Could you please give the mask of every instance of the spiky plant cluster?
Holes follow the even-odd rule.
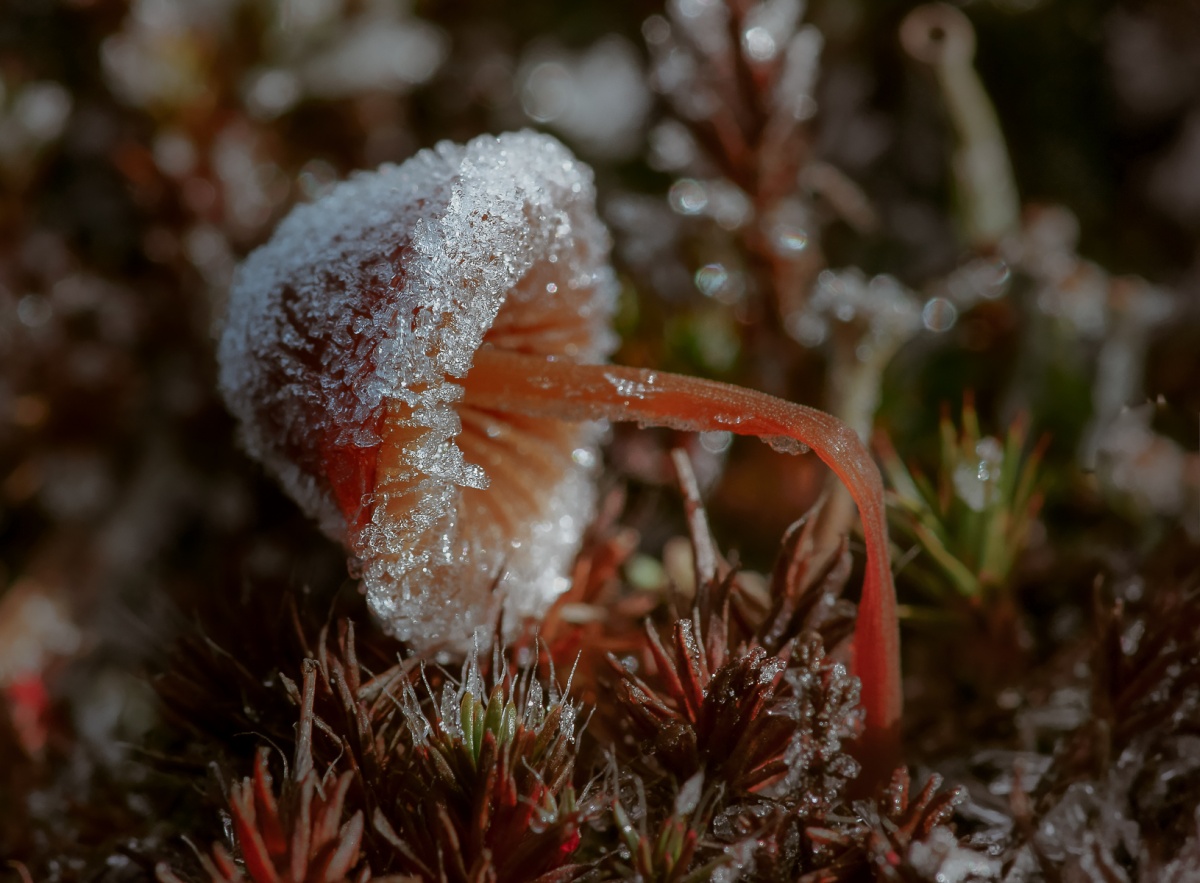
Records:
[[[1194,872],[1196,855],[1200,854],[1200,764],[1196,750],[1200,744],[1200,589],[1161,586],[1146,604],[1101,601],[1097,591],[1097,633],[1091,661],[1091,715],[1059,745],[1056,758],[1027,804],[1023,820],[1029,833],[1027,848],[1041,867],[1064,867],[1075,873],[1084,868],[1098,868],[1113,879],[1183,880]]]
[[[958,841],[945,825],[958,794],[934,798],[941,780],[931,780],[918,802],[908,805],[906,772],[882,805],[850,801],[859,768],[849,748],[860,727],[857,680],[824,647],[838,648],[848,631],[840,594],[850,568],[845,548],[822,554],[816,549],[815,518],[809,516],[790,530],[765,598],[753,596],[723,564],[701,565],[702,558],[717,562],[703,519],[691,519],[698,572],[711,577],[700,584],[692,611],[664,629],[647,622],[644,657],[637,664],[610,658],[616,678],[616,701],[628,737],[614,745],[619,770],[610,775],[611,807],[622,849],[603,866],[618,877],[670,881],[721,879],[788,880],[850,880],[870,873],[884,853],[886,869],[908,868],[913,879],[924,878],[907,859],[909,845],[941,837],[958,849]]]
[[[757,613],[740,605],[736,575],[703,585],[690,616],[675,621],[665,642],[653,624],[646,624],[647,671],[640,675],[613,659],[618,677],[618,694],[630,726],[652,749],[634,759],[647,764],[646,773],[665,771],[681,782],[701,771],[722,784],[735,800],[770,791],[803,775],[814,789],[803,789],[816,810],[829,806],[825,797],[858,772],[854,762],[840,751],[841,741],[856,734],[857,683],[843,666],[826,658],[819,629],[827,625],[831,635],[845,634],[835,600],[849,574],[844,549],[823,559],[813,553],[815,519],[807,519],[795,525],[784,545],[788,552],[775,571],[769,606]]]
[[[652,618],[636,633],[623,615],[586,623],[601,647],[629,647],[621,662],[609,652],[610,679],[593,676],[602,726],[578,727],[582,705],[569,698],[575,672],[559,690],[554,645],[531,638],[505,653],[498,645],[469,655],[456,676],[419,657],[382,664],[380,635],[360,640],[351,619],[316,628],[297,612],[286,625],[301,650],[295,672],[276,669],[262,690],[279,694],[258,713],[274,717],[281,702],[290,705],[293,727],[276,719],[256,721],[275,747],[258,749],[249,775],[226,790],[229,831],[192,869],[177,860],[157,871],[162,883],[202,877],[217,883],[335,883],[381,876],[434,883],[564,882],[581,878],[671,881],[797,879],[857,879],[894,851],[905,869],[913,843],[959,844],[946,826],[948,801],[923,795],[917,822],[905,800],[857,803],[851,799],[858,767],[848,747],[860,727],[857,683],[837,657],[852,627],[853,605],[838,599],[850,569],[846,547],[819,552],[813,516],[792,527],[771,579],[761,588],[729,567],[715,547],[698,501],[691,500],[689,522],[701,580],[685,616]],[[159,681],[169,702],[190,685],[193,709],[233,659],[210,639],[183,642],[194,663]],[[221,744],[245,713],[214,702],[209,726],[192,733]],[[250,691],[260,674],[234,666],[231,683]],[[292,762],[273,778],[271,758],[287,745]],[[594,545],[596,562],[619,560],[602,537]],[[573,625],[561,622],[553,628],[570,650]],[[595,574],[606,586],[615,569],[596,563]]]
[[[393,802],[376,810],[373,824],[395,850],[398,866],[425,879],[454,883],[472,881],[571,880],[584,870],[570,861],[580,841],[580,827],[591,811],[578,803],[573,785],[577,709],[553,687],[547,696],[530,671],[516,681],[502,672],[489,691],[472,656],[466,664],[461,682],[443,684],[439,708],[427,716],[415,689],[406,680],[400,705],[412,744]]]
[[[286,775],[281,793],[276,795],[268,768],[269,749],[261,748],[255,760],[253,775],[232,786],[228,802],[241,862],[237,862],[219,842],[213,847],[211,857],[201,854],[197,857],[212,883],[328,883],[351,879],[366,880],[370,872],[353,873],[360,862],[364,823],[361,809],[343,820],[345,801],[353,777],[349,771],[336,776],[331,771],[322,777],[312,768],[310,754],[298,759],[296,768]],[[179,877],[165,864],[156,871],[161,883],[179,883]]]
[[[840,664],[828,662],[815,635],[794,650],[790,646],[783,656],[772,656],[758,645],[728,656],[716,640],[702,644],[693,621],[683,620],[675,625],[669,650],[650,629],[648,642],[658,668],[657,687],[623,668],[619,697],[626,707],[632,728],[649,748],[644,759],[681,782],[700,772],[724,783],[731,797],[743,800],[759,794],[779,794],[784,800],[801,793],[806,799],[802,811],[825,809],[844,783],[857,773],[857,766],[841,749],[841,740],[855,734],[857,685]]]
[[[220,844],[200,864],[213,881],[333,883],[355,871],[363,879],[380,872],[440,883],[574,879],[581,869],[571,863],[590,804],[577,803],[573,782],[577,710],[555,687],[546,692],[530,671],[514,676],[498,651],[491,665],[490,688],[475,656],[466,662],[459,680],[413,663],[401,663],[372,678],[358,663],[354,626],[343,620],[333,643],[323,629],[314,656],[304,661],[300,685],[281,675],[284,688],[300,709],[295,738],[295,759],[278,796],[272,791],[265,748],[256,757],[253,777],[231,787],[229,798],[236,852]]]
[[[864,877],[886,880],[954,880],[962,882],[994,879],[997,864],[980,853],[962,847],[947,826],[956,806],[964,802],[965,794],[960,787],[942,791],[942,776],[932,775],[914,798],[911,792],[911,777],[905,769],[898,769],[883,795],[877,800],[855,804],[856,820],[839,830],[810,828],[805,832],[821,860],[821,871],[799,878],[806,883],[858,880]]]
[[[1037,476],[1047,440],[1027,452],[1027,426],[1020,420],[1011,425],[1003,441],[982,432],[973,401],[968,397],[963,406],[959,428],[944,408],[940,423],[940,460],[933,480],[906,466],[884,435],[877,440],[890,490],[888,496],[891,529],[897,542],[917,547],[921,554],[903,569],[904,580],[942,611],[952,606],[993,607],[1002,602],[1014,566],[1023,551],[1042,499]]]
[[[1039,469],[1049,438],[1043,438],[1030,449],[1027,424],[1021,419],[1011,424],[1003,439],[983,433],[971,395],[964,399],[959,422],[944,407],[939,424],[940,448],[936,470],[930,477],[904,463],[883,433],[877,435],[876,445],[889,488],[887,498],[891,538],[903,553],[897,575],[909,621],[930,635],[929,651],[936,656],[948,652],[963,661],[953,677],[940,682],[948,691],[965,687],[969,695],[993,696],[1010,684],[1025,670],[1032,642],[1017,594],[1016,569],[1026,549],[1043,500],[1045,483]]]

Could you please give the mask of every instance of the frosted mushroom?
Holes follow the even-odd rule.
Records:
[[[700,379],[604,364],[615,343],[608,327],[616,291],[606,231],[596,215],[591,172],[553,138],[528,132],[478,138],[463,146],[442,143],[402,164],[356,175],[313,204],[296,208],[238,270],[219,351],[221,389],[242,426],[245,443],[307,512],[359,560],[369,605],[386,629],[413,645],[467,644],[475,630],[488,627],[500,597],[509,623],[541,614],[567,586],[565,574],[592,509],[595,448],[605,421],[628,420],[689,430],[724,430],[761,437],[787,450],[807,444],[842,478],[859,506],[869,555],[854,649],[868,724],[868,740],[893,741],[900,712],[898,638],[879,473],[856,435],[830,415],[755,392]]]

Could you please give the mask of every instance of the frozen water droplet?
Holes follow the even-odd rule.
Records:
[[[552,282],[546,284],[546,291],[552,294],[557,293],[558,287],[556,283]]]
[[[586,469],[591,469],[596,466],[597,460],[596,453],[592,449],[584,448],[577,448],[572,453],[572,459],[575,464]]]
[[[953,472],[952,479],[956,494],[972,511],[981,512],[994,501],[995,495],[1001,476],[1001,465],[1003,458],[1003,448],[997,439],[989,436],[979,441],[975,447],[976,461],[960,463]]]
[[[957,309],[953,303],[944,297],[935,297],[928,300],[922,309],[922,323],[928,330],[936,332],[944,332],[950,330],[955,324],[957,320]]]
[[[629,399],[644,399],[647,393],[651,391],[648,384],[630,380],[609,372],[605,372],[604,377],[610,383],[620,396]],[[653,383],[653,374],[648,379],[648,383]]]
[[[704,184],[693,179],[685,178],[675,182],[669,190],[669,200],[672,207],[676,212],[686,215],[697,215],[702,213],[708,205],[709,199],[708,191]]]
[[[971,266],[970,280],[978,295],[985,299],[996,299],[1006,292],[1011,276],[1011,271],[1008,264],[1001,258],[997,257],[980,261]]]
[[[771,243],[777,253],[784,257],[797,255],[805,250],[810,242],[806,230],[796,226],[784,223],[780,223],[774,226],[770,231]]]
[[[708,297],[716,297],[725,286],[729,278],[729,274],[721,263],[712,263],[699,268],[696,272],[694,278],[696,286],[701,293]]]
[[[778,46],[773,36],[767,28],[760,26],[748,28],[743,35],[743,46],[748,56],[755,61],[764,62],[769,61],[775,57],[778,52]]]

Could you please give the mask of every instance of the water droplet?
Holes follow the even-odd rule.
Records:
[[[715,297],[721,292],[729,278],[729,274],[721,263],[712,263],[699,268],[696,272],[694,278],[696,286],[701,293],[708,297]]]
[[[768,29],[760,25],[747,29],[743,35],[743,45],[748,56],[756,61],[765,62],[775,57],[778,51],[778,45]]]
[[[672,207],[676,212],[686,215],[697,215],[703,212],[707,206],[709,200],[707,188],[701,183],[693,179],[685,178],[675,182],[669,190],[669,200]]]
[[[944,297],[934,297],[927,301],[922,311],[922,323],[926,329],[936,332],[945,332],[952,328],[957,320],[957,309],[953,303]]]
[[[770,232],[771,243],[777,253],[783,256],[793,256],[802,252],[806,249],[809,243],[808,233],[800,227],[788,224],[776,224]]]
[[[1003,459],[1003,447],[997,439],[989,436],[980,440],[974,448],[978,461],[960,463],[953,472],[952,479],[956,494],[973,511],[980,512],[993,502],[1001,475],[1000,467]]]
[[[557,293],[558,287],[556,283],[551,282],[546,285],[546,291],[551,294]]]
[[[1004,294],[1011,278],[1011,271],[1008,265],[1003,259],[997,257],[979,262],[977,267],[972,268],[971,280],[979,295],[986,299],[995,299]]]

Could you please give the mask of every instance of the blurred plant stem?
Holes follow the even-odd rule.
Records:
[[[975,34],[969,20],[957,8],[944,4],[927,4],[912,10],[900,26],[900,42],[911,57],[929,67],[935,76],[958,143],[951,162],[957,196],[957,218],[967,246],[976,254],[991,253],[1002,239],[1019,228],[1020,204],[1007,148],[993,105],[974,67]],[[858,340],[839,340],[832,354],[827,404],[831,412],[854,428],[864,440],[870,437],[880,399],[880,389],[885,368],[898,350],[920,330],[896,327],[893,333],[867,347]],[[854,505],[842,488],[830,484],[830,498],[822,516],[821,540],[828,545],[852,528]]]
[[[910,56],[929,67],[936,78],[957,142],[952,165],[958,200],[958,219],[967,245],[975,250],[989,251],[1006,235],[1017,230],[1020,212],[1019,198],[1006,145],[994,107],[974,67],[975,33],[968,18],[952,5],[939,3],[920,6],[907,15],[900,28],[901,43]]]

